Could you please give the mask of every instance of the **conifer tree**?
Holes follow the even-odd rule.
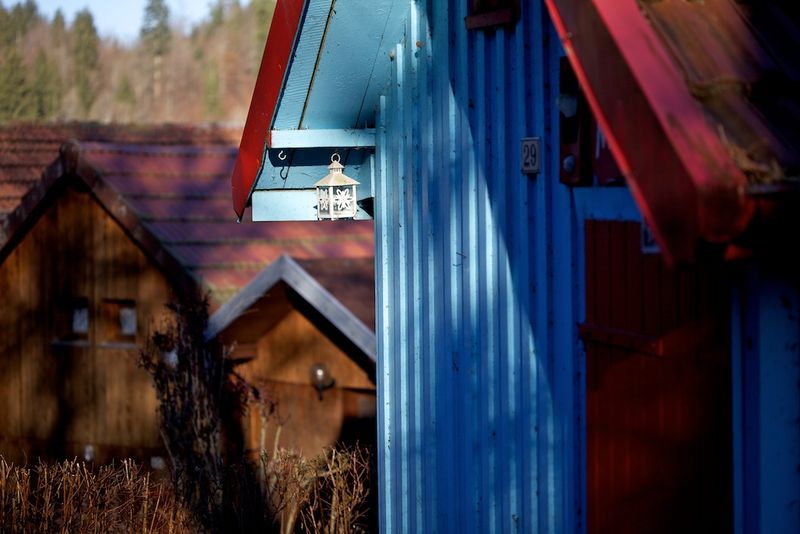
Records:
[[[145,10],[143,25],[140,32],[141,37],[151,54],[155,56],[163,56],[168,53],[171,42],[171,31],[169,25],[169,10],[165,0],[149,0]]]
[[[0,61],[0,121],[19,120],[31,119],[34,114],[34,102],[29,85],[25,77],[25,65],[14,47],[6,49]]]
[[[129,122],[131,121],[134,108],[136,104],[136,94],[132,83],[127,73],[124,73],[119,81],[114,95],[114,99],[117,104],[119,104],[122,120]]]
[[[55,13],[53,19],[51,27],[52,29],[52,33],[56,42],[60,42],[65,34],[66,30],[66,25],[64,16],[62,11],[59,7]]]
[[[34,0],[25,0],[27,1],[15,4],[10,13],[11,22],[18,35],[25,35],[39,19],[38,8]]]
[[[9,47],[14,45],[16,38],[16,32],[12,24],[10,14],[0,2],[0,49],[6,50]]]
[[[217,120],[221,113],[220,76],[218,66],[214,63],[210,63],[205,71],[204,90],[204,104],[206,117],[212,120]]]
[[[153,61],[153,95],[156,102],[160,99],[162,91],[162,59],[169,51],[172,36],[169,25],[169,10],[164,0],[148,0],[145,10],[143,25],[140,33],[142,41]]]
[[[118,84],[114,99],[119,103],[133,106],[136,102],[135,92],[129,77],[127,74],[123,74],[122,78]]]
[[[94,85],[94,79],[98,62],[99,38],[94,23],[92,14],[87,8],[76,14],[72,29],[74,47],[73,52],[75,75],[75,81],[80,105],[84,115],[88,115],[95,100],[96,96]]]
[[[273,12],[275,5],[275,0],[252,0],[251,5],[254,12],[256,23],[256,50],[258,50],[259,60],[261,52],[265,45]]]
[[[43,49],[39,49],[35,62],[34,81],[31,88],[33,98],[34,114],[34,118],[41,120],[44,119],[52,119],[60,112],[62,92],[61,79],[55,64],[48,58]]]

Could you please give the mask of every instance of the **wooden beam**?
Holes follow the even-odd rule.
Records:
[[[318,129],[314,130],[271,130],[271,148],[277,149],[304,148],[352,148],[375,149],[375,129]]]

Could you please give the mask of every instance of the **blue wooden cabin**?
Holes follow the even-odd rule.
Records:
[[[348,176],[358,181],[356,219],[374,217],[376,234],[378,435],[380,522],[383,532],[800,532],[800,296],[797,245],[800,142],[794,129],[798,116],[798,19],[779,2],[587,0],[278,0],[232,181],[235,210],[240,217],[249,206],[254,220],[317,219],[321,203],[314,187],[337,152]]]

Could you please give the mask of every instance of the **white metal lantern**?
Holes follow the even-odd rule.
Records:
[[[334,153],[331,157],[331,163],[328,167],[329,173],[315,184],[317,199],[317,214],[318,220],[328,219],[332,220],[355,217],[357,208],[356,203],[356,187],[359,182],[343,174],[344,167],[340,162],[340,157],[338,153]]]

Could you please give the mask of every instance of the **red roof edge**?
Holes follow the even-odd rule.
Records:
[[[278,0],[276,5],[241,141],[238,155],[231,179],[234,211],[241,220],[247,205],[261,165],[265,147],[271,143],[268,137],[289,62],[305,4],[304,0]]]
[[[651,227],[668,263],[693,260],[700,240],[719,243],[727,242],[740,235],[748,225],[755,211],[753,201],[746,196],[747,179],[731,158],[716,132],[706,120],[702,109],[689,92],[679,69],[634,0],[545,0],[550,15],[592,111],[607,137],[610,148],[645,219]]]

